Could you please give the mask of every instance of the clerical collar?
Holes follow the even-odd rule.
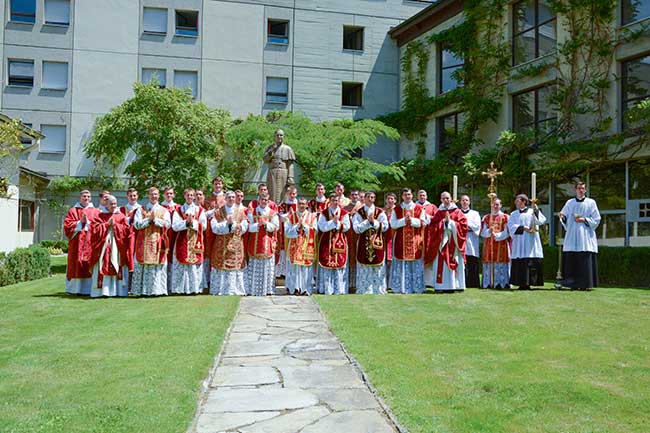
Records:
[[[316,196],[315,201],[321,203],[325,202],[327,199],[324,195],[321,199],[321,197]]]
[[[449,207],[445,207],[444,204],[441,203],[440,207],[437,209],[442,210],[446,210],[448,211],[453,210],[457,208],[457,207],[453,202],[451,203],[450,203]]]
[[[405,209],[410,209],[414,207],[415,205],[416,204],[412,201],[408,203],[403,202],[401,203],[401,207]]]
[[[85,207],[80,204],[82,203],[78,202],[77,202],[74,207],[77,208],[85,209],[88,208],[94,208],[94,207],[92,203],[93,202],[89,202]]]
[[[141,205],[137,202],[136,202],[133,204],[132,204],[128,202],[127,203],[125,207],[130,211],[134,209],[136,209],[140,207]]]
[[[146,205],[147,209],[149,210],[153,208],[157,205],[159,205],[159,202],[156,201],[155,203],[148,202]]]
[[[426,200],[423,202],[422,202],[418,200],[417,203],[418,204],[420,204],[422,206],[426,206],[432,204],[427,200]]]
[[[161,204],[164,206],[174,206],[177,204],[172,201],[172,202],[163,201]]]
[[[470,208],[466,209],[467,210],[461,208],[461,211],[465,214],[469,213],[470,209],[471,210]]]
[[[582,199],[580,199],[577,197],[574,199],[578,202],[585,202],[583,201],[587,198],[586,197],[585,195]]]
[[[370,206],[364,204],[364,208],[368,214],[369,213],[374,212],[375,207],[374,205],[370,205]]]
[[[525,213],[528,209],[527,205],[526,207],[519,209],[520,214],[521,213]]]
[[[287,204],[297,204],[297,200],[295,199],[286,199],[285,202]]]
[[[211,193],[215,196],[219,196],[224,194],[224,192],[223,191],[219,192],[212,191],[214,192]]]

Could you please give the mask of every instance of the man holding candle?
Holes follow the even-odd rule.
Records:
[[[546,222],[546,218],[539,209],[529,209],[530,201],[526,194],[518,194],[515,200],[516,210],[512,212],[507,224],[508,230],[512,238],[511,257],[511,269],[510,284],[519,286],[519,289],[528,290],[533,286],[540,286],[544,285],[543,274],[543,250],[539,234],[538,227]]]
[[[584,182],[576,182],[575,187],[576,197],[567,201],[560,213],[560,218],[562,225],[566,230],[566,234],[563,246],[562,267],[564,278],[561,285],[578,290],[589,290],[598,285],[597,257],[598,249],[596,230],[600,222],[601,218],[596,202],[590,198],[586,197],[586,187]]]

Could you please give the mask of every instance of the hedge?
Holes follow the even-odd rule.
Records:
[[[50,270],[50,255],[48,249],[37,246],[32,246],[28,248],[20,248],[8,253],[0,253],[0,286],[10,285],[11,284],[43,278],[49,276]]]
[[[650,247],[599,247],[598,259],[599,281],[599,285],[604,286],[629,287],[646,288],[650,287]],[[544,272],[546,281],[555,281],[558,265],[558,248],[554,247],[544,246]]]
[[[48,249],[56,249],[60,250],[64,253],[68,253],[68,241],[64,240],[43,240],[37,245]]]

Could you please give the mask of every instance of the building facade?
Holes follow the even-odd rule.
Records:
[[[480,127],[477,136],[488,146],[493,145],[503,130],[521,131],[530,128],[540,132],[558,120],[558,113],[550,97],[559,78],[556,70],[549,68],[543,73],[532,76],[518,72],[547,63],[555,63],[559,45],[568,38],[564,17],[556,15],[545,0],[521,0],[509,2],[503,17],[503,33],[511,51],[511,71],[502,84],[504,88],[500,102],[501,109],[496,122],[490,121]],[[646,147],[633,155],[624,155],[614,167],[602,172],[595,170],[588,172],[586,179],[589,195],[597,200],[603,218],[598,231],[599,244],[610,246],[650,246],[650,150]],[[615,134],[626,130],[625,113],[633,105],[650,96],[650,38],[647,31],[650,26],[650,0],[617,0],[615,19],[611,24],[613,32],[619,38],[607,76],[610,83],[606,95],[608,114],[613,119],[607,133]],[[415,41],[426,42],[431,35],[436,35],[465,20],[464,2],[460,0],[440,0],[390,31],[403,56],[409,44]],[[430,54],[427,67],[426,86],[431,96],[441,95],[462,85],[455,78],[454,71],[463,66],[465,61],[439,43],[427,44]],[[424,137],[426,144],[426,158],[433,158],[449,144],[449,138],[460,130],[466,117],[453,103],[432,114],[428,121]],[[559,241],[563,235],[557,216],[566,200],[573,195],[572,184],[550,184],[539,187],[542,210],[547,214],[554,213],[550,226],[551,243]],[[399,158],[413,158],[416,153],[416,146],[413,140],[402,139]],[[639,36],[626,41],[623,36],[626,32],[631,33],[639,32]],[[403,102],[405,90],[402,76],[401,98]],[[584,127],[588,127],[590,120],[586,119]]]

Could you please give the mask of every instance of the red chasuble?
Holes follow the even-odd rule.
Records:
[[[100,263],[98,275],[97,288],[101,288],[103,283],[103,276],[116,276],[118,280],[122,280],[121,267],[129,245],[129,241],[130,227],[127,223],[126,218],[122,213],[113,213],[103,212],[96,215],[91,226],[91,234],[92,254],[89,266],[91,270],[96,264]],[[112,216],[114,221],[113,228],[113,242],[115,242],[119,253],[119,258],[118,263],[111,263],[111,249],[108,245],[102,257],[102,250],[107,240],[107,236],[109,231],[109,220]]]
[[[175,249],[175,242],[177,237],[177,233],[173,230],[170,223],[170,227],[167,230],[166,236],[168,240],[169,244],[169,249],[167,253],[167,263],[172,263],[173,253]],[[173,221],[173,217],[175,212],[180,209],[181,206],[177,204],[171,206],[166,204],[161,203],[160,205],[168,211],[169,215],[170,221]]]
[[[69,241],[68,246],[67,269],[66,276],[68,280],[79,278],[91,278],[91,268],[89,264],[91,257],[92,250],[91,241],[91,235],[83,226],[81,231],[75,234],[75,229],[81,218],[82,214],[86,214],[87,221],[91,221],[98,213],[98,209],[88,207],[84,208],[78,207],[73,207],[67,213],[64,220],[64,232]]]
[[[326,210],[329,206],[329,199],[326,198],[323,202],[319,202],[315,199],[310,200],[308,204],[308,207],[310,211],[319,215]]]
[[[309,227],[309,235],[305,234],[301,227],[298,231],[298,237],[288,239],[287,252],[290,261],[292,265],[310,266],[314,263],[316,252],[316,230],[314,224],[318,218],[318,214],[306,211],[300,217],[297,212],[292,213],[289,217],[290,224],[295,225],[302,221],[302,224]]]
[[[136,212],[138,208],[134,208],[131,212],[124,206],[120,207],[120,212],[125,216],[129,226],[128,235],[127,248],[124,257],[123,256],[121,266],[127,266],[129,272],[133,272],[134,268],[134,257],[136,238],[138,232],[133,226],[134,221]]]
[[[389,228],[383,233],[384,241],[385,248],[386,260],[390,261],[393,257],[393,243],[394,231],[389,223]],[[385,208],[383,209],[386,214],[388,221],[390,222],[391,217],[393,209]]]
[[[436,283],[442,283],[443,262],[450,270],[456,270],[458,265],[453,259],[456,248],[462,253],[463,261],[465,261],[465,247],[468,228],[467,220],[463,212],[458,207],[450,210],[442,209],[438,209],[431,222],[433,229],[433,235],[431,247],[427,251],[427,255],[430,263],[434,261],[437,256],[440,256],[435,270],[436,274]],[[444,219],[448,212],[451,220],[455,221],[456,225],[457,237],[458,244],[457,246],[453,236],[450,235],[441,250],[441,245],[443,241],[443,235],[445,226]]]
[[[156,265],[165,264],[169,247],[169,241],[167,237],[167,231],[151,222],[148,226],[140,230],[136,238],[136,259],[140,264],[149,265]],[[159,208],[155,212],[155,218],[162,219],[167,211],[165,208]],[[142,211],[143,218],[148,218],[152,211],[146,211],[143,206]]]
[[[393,230],[395,234],[394,241],[394,258],[401,260],[410,261],[418,260],[423,257],[424,239],[424,228],[421,221],[421,227],[415,227],[408,225]],[[394,208],[395,216],[398,220],[404,218],[408,215],[413,219],[419,219],[425,210],[421,205],[415,204],[414,208],[407,210],[398,205]]]
[[[379,230],[371,228],[362,233],[357,235],[358,238],[356,251],[357,255],[357,262],[370,266],[379,266],[384,263],[385,253],[385,244],[382,232],[381,233],[381,226]],[[365,207],[363,207],[357,212],[363,220],[367,219]],[[379,215],[384,211],[380,208],[375,206],[374,216],[375,220],[378,220]]]
[[[431,247],[433,240],[433,228],[430,224],[424,228],[424,245],[425,251],[428,251]],[[432,220],[437,210],[437,206],[430,203],[424,206],[425,212],[428,216],[430,220]],[[428,255],[425,255],[425,265],[432,262],[426,260],[430,259]]]
[[[188,227],[186,230],[176,232],[175,251],[176,257],[179,263],[186,265],[193,265],[203,263],[204,248],[203,233],[204,228],[202,224],[197,221],[198,228],[196,231]],[[183,212],[181,207],[178,207],[177,212],[184,221],[187,215]],[[203,209],[199,206],[199,212],[194,216],[198,219],[203,212]]]
[[[245,268],[246,264],[246,257],[244,237],[241,233],[241,227],[239,226],[236,232],[223,235],[214,235],[214,240],[211,255],[211,265],[214,269],[221,270],[241,270]],[[235,208],[233,212],[233,221],[239,223],[246,219],[247,214],[246,209],[242,208]],[[213,216],[218,222],[224,222],[227,218],[227,214],[224,206],[215,212]]]
[[[490,238],[484,239],[482,254],[482,261],[490,263],[510,263],[509,249],[510,237],[501,241],[496,241],[493,235]],[[492,217],[492,221],[489,214],[484,216],[482,223],[489,228],[491,223],[493,228],[493,232],[501,232],[506,230],[509,217],[507,214],[501,213]]]
[[[327,232],[318,232],[319,263],[323,268],[336,269],[344,268],[347,260],[348,244],[346,234],[339,230],[335,229]],[[332,220],[334,217],[328,207],[322,215],[328,221]],[[347,213],[344,209],[340,208],[340,221]]]
[[[225,193],[221,193],[216,196],[213,192],[205,199],[203,207],[206,211],[212,209],[218,209],[225,205]],[[210,227],[212,217],[207,219],[206,227],[204,239],[205,246],[205,250],[207,253],[205,258],[211,259],[211,252],[213,247],[213,243],[216,235],[212,231]]]
[[[249,256],[259,259],[265,259],[274,257],[276,246],[276,232],[267,232],[265,225],[266,223],[271,221],[273,216],[278,213],[272,209],[269,209],[269,215],[259,215],[256,208],[253,214],[253,223],[260,224],[256,233],[249,233],[248,244],[248,252]]]

